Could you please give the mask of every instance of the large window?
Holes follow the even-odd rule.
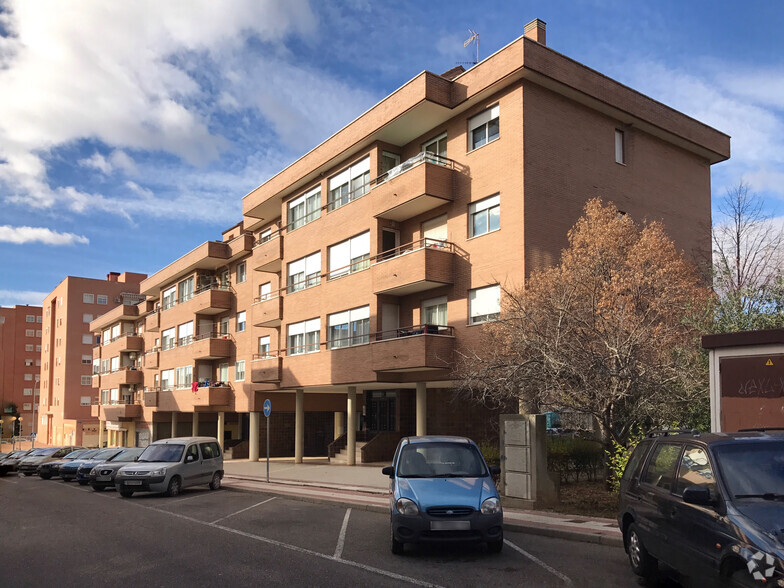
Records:
[[[441,297],[435,298],[423,301],[422,306],[422,320],[423,324],[445,326],[447,325],[447,299],[445,295]]]
[[[499,136],[499,105],[496,104],[490,108],[469,119],[469,149],[472,150],[482,146],[498,138]]]
[[[161,390],[172,390],[174,386],[174,369],[161,370]]]
[[[162,297],[162,310],[165,310],[174,306],[176,302],[176,287],[172,285],[172,287],[164,291]]]
[[[500,196],[498,194],[474,203],[469,206],[470,237],[474,237],[498,230],[500,229]]]
[[[288,325],[288,338],[287,355],[294,355],[318,352],[320,340],[320,318],[317,318]]]
[[[288,203],[288,230],[291,231],[320,218],[321,202],[321,190],[319,185],[317,187],[294,199]]]
[[[370,159],[367,157],[329,179],[329,185],[328,210],[332,211],[364,195],[369,191],[370,169]]]
[[[177,339],[177,345],[182,346],[191,344],[193,340],[193,321],[191,321],[178,326]]]
[[[271,282],[267,282],[260,285],[259,288],[259,300],[262,301],[268,300],[272,297],[271,292]]]
[[[446,157],[447,155],[447,134],[445,132],[437,137],[427,142],[422,145],[422,151],[432,153],[436,155]]]
[[[176,387],[181,389],[184,388],[190,388],[193,380],[192,375],[192,366],[186,366],[182,367],[176,367]]]
[[[240,360],[235,362],[235,381],[245,381],[245,360]]]
[[[352,238],[332,246],[329,249],[329,279],[331,279],[368,268],[369,266],[370,248],[370,232],[368,231]]]
[[[361,307],[337,313],[328,316],[328,330],[329,348],[333,349],[369,343],[369,306]]]
[[[239,263],[236,267],[236,283],[244,283],[246,280],[246,262],[244,261]]]
[[[119,371],[120,367],[120,360],[119,356],[115,356],[110,359],[110,364],[111,372],[113,373]]]
[[[174,348],[175,344],[175,328],[173,327],[163,331],[162,334],[162,347],[161,345],[163,351],[168,350]]]
[[[194,289],[194,278],[191,276],[178,284],[178,303],[182,303],[188,301],[193,297]]]
[[[258,354],[260,358],[270,357],[270,336],[264,336],[258,338]]]
[[[493,320],[497,320],[500,316],[500,285],[493,285],[491,286],[475,289],[469,291],[469,324],[475,324]]]
[[[244,332],[246,328],[246,311],[241,311],[237,313],[236,320],[236,332]]]
[[[299,259],[288,264],[288,293],[294,292],[320,284],[321,266],[321,253],[320,251]]]

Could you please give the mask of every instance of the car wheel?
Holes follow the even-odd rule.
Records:
[[[134,493],[134,491],[130,490],[121,489],[120,492],[121,497],[126,498],[131,498]]]
[[[491,553],[501,553],[503,546],[503,532],[499,539],[492,541],[488,541],[487,544],[488,548]]]
[[[399,541],[395,538],[394,533],[393,527],[390,523],[390,544],[392,553],[396,555],[404,555],[404,543]]]
[[[210,489],[213,490],[218,490],[221,486],[221,478],[219,472],[215,472],[209,485]]]
[[[78,484],[83,486],[88,484],[88,481],[80,480],[78,480]]]
[[[634,523],[630,523],[626,533],[626,542],[630,564],[633,572],[637,575],[643,577],[650,577],[655,573],[659,562],[647,552],[640,537],[638,529]]]
[[[181,479],[177,476],[171,477],[171,479],[166,492],[166,496],[171,497],[175,497],[180,494],[181,488]]]
[[[40,478],[43,479],[48,480],[52,478],[51,474],[39,474]]]

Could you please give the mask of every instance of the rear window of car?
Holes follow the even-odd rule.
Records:
[[[217,442],[208,442],[204,443],[201,443],[200,446],[202,453],[203,459],[212,459],[216,458],[220,456],[220,447]]]
[[[661,443],[653,449],[645,472],[641,481],[643,483],[648,484],[668,490],[673,488],[676,463],[680,455],[681,448],[680,444]]]
[[[639,475],[639,470],[642,464],[644,458],[647,454],[651,444],[651,441],[642,441],[637,446],[630,457],[625,468],[622,476],[622,480],[625,481],[636,475]]]

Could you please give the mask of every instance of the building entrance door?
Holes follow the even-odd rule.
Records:
[[[367,430],[375,432],[388,431],[396,431],[396,418],[397,392],[391,391],[370,391],[365,393],[368,395],[367,406]]]

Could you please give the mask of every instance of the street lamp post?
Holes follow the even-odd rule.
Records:
[[[38,387],[39,380],[40,376],[35,374],[35,379],[33,391],[32,420],[31,447],[31,448],[35,448],[36,432],[36,408],[37,404],[36,402],[36,398]]]

